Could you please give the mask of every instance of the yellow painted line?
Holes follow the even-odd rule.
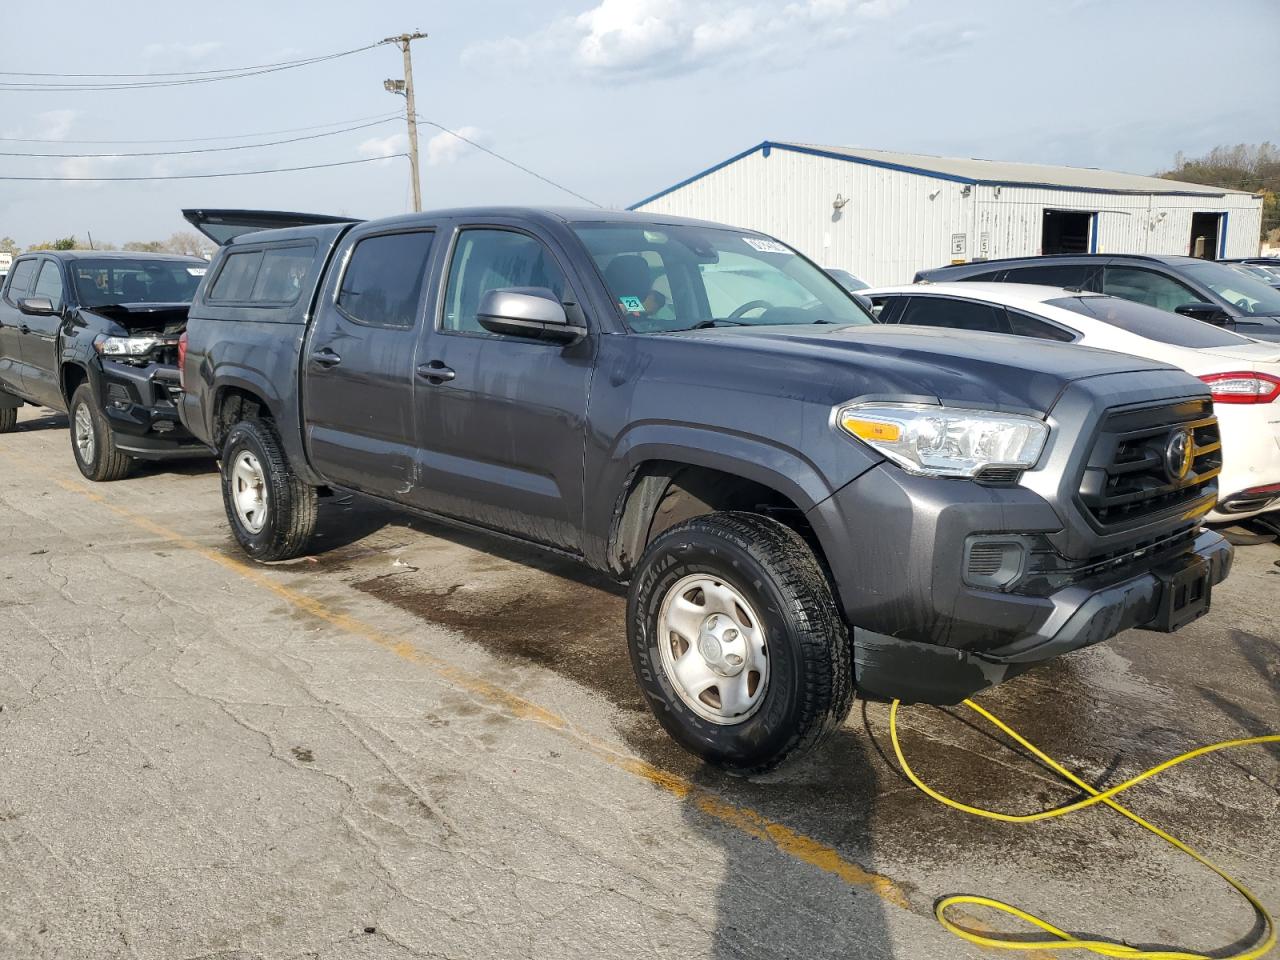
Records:
[[[538,722],[574,740],[592,755],[611,766],[646,781],[679,800],[690,800],[707,816],[742,833],[769,844],[786,856],[833,876],[847,884],[870,891],[886,903],[921,916],[929,916],[928,908],[913,908],[906,888],[891,878],[866,869],[843,856],[837,849],[769,818],[751,808],[732,804],[684,777],[655,766],[580,729],[565,718],[513,692],[425,652],[410,643],[347,614],[333,611],[323,602],[275,581],[264,572],[267,568],[238,561],[105,498],[83,483],[54,478],[60,488],[104,507],[140,529],[197,554],[282,599],[294,607],[353,636],[367,640],[405,660],[426,667],[459,688],[488,701],[515,718]],[[39,470],[40,465],[23,455],[3,452]],[[973,928],[985,932],[991,931],[973,917]],[[1045,958],[1048,954],[1030,953],[1031,958]]]

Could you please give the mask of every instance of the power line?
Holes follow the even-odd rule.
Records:
[[[362,164],[400,157],[407,157],[407,153],[398,153],[383,156],[336,162],[281,168],[218,173],[174,175],[125,176],[107,177],[17,176],[0,175],[0,181],[55,182],[122,182],[209,179],[304,171]]]
[[[0,151],[0,157],[59,158],[111,158],[175,156],[243,150],[315,140],[381,125],[399,117],[393,117],[336,130],[279,140],[256,143],[183,150],[116,153],[41,153]]]
[[[432,127],[436,128],[449,135],[469,144],[487,154],[545,183],[593,206],[602,209],[603,205],[504,156],[436,122],[417,116],[418,121]]]
[[[0,91],[17,92],[82,92],[147,89],[193,85],[263,75],[334,60],[372,49],[380,44],[376,43],[340,52],[292,61],[208,75],[185,77],[174,79],[116,82],[98,84],[83,82],[65,84],[42,82],[0,81]]]
[[[401,114],[397,111],[391,113],[355,118],[315,125],[269,131],[204,137],[160,139],[76,139],[0,137],[0,142],[15,143],[45,143],[65,145],[117,145],[201,143],[223,140],[244,139],[262,136],[271,136],[322,129],[335,126],[360,123],[368,121],[398,118]]]
[[[17,71],[0,71],[0,76],[55,77],[123,79],[157,77],[181,77],[225,73],[236,73],[245,71],[296,65],[312,62],[315,58],[299,58],[299,59],[238,67],[212,68],[196,71],[160,71],[140,73],[80,73]]]

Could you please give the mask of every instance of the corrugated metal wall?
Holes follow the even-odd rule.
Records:
[[[973,187],[953,181],[775,148],[767,156],[758,151],[642,206],[640,210],[713,220],[769,233],[787,241],[823,266],[845,268],[873,285],[909,282],[917,270],[963,260],[1040,254],[1043,210],[1052,209],[1098,212],[1095,228],[1098,253],[1188,253],[1192,212],[1227,212],[1226,257],[1253,255],[1257,251],[1262,201],[1248,196],[1194,197],[1127,195],[1021,187]],[[838,195],[849,200],[840,211],[832,207]]]

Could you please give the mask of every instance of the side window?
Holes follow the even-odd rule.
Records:
[[[53,261],[45,260],[42,265],[35,287],[31,295],[35,297],[47,297],[51,302],[55,310],[59,310],[63,307],[64,291],[63,282],[59,265]]]
[[[301,245],[269,248],[265,250],[249,299],[256,302],[288,304],[295,302],[301,293],[303,285],[315,257],[315,244],[303,244]]]
[[[14,303],[27,296],[27,292],[39,261],[35,259],[21,260],[12,268],[6,292],[7,298]]]
[[[1071,342],[1075,340],[1077,334],[1066,329],[1015,310],[1010,309],[1006,311],[1012,335],[1062,342]]]
[[[562,273],[548,250],[540,241],[521,233],[498,229],[477,228],[465,230],[459,236],[450,265],[442,329],[463,332],[484,332],[476,316],[481,299],[490,290],[518,287],[547,289],[558,301],[563,301],[566,284]]]
[[[1203,300],[1187,287],[1169,277],[1144,269],[1120,266],[1107,266],[1102,292],[1171,312],[1182,304]]]
[[[901,312],[902,303],[906,298],[898,296],[876,295],[870,298],[872,315],[880,322],[889,324],[896,323]]]
[[[427,230],[369,237],[357,242],[349,259],[337,298],[337,305],[351,320],[371,326],[409,329],[415,325],[421,293],[426,274],[427,260],[434,234]]]
[[[1084,264],[1043,264],[1033,266],[1009,268],[1003,281],[1008,282],[1080,289],[1084,288],[1089,266]]]
[[[1007,333],[1008,329],[1003,308],[972,301],[924,296],[912,296],[899,323],[995,333]]]
[[[209,301],[246,301],[250,298],[263,256],[262,250],[257,250],[228,254],[208,296]]]

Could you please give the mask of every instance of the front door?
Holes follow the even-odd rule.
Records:
[[[578,304],[562,261],[545,239],[508,225],[491,224],[464,227],[455,232],[445,288],[435,311],[435,323],[419,352],[417,405],[421,454],[419,473],[427,508],[565,550],[580,551],[587,405],[595,346],[594,333],[576,344],[568,346],[492,334],[482,328],[476,316],[481,299],[488,290],[517,287],[545,289],[562,302]]]
[[[41,262],[37,258],[19,259],[11,269],[3,298],[0,302],[0,388],[17,395],[25,395],[21,372],[22,365],[21,354],[22,328],[29,325],[29,318],[18,309],[19,301],[29,296],[29,291]]]
[[[319,303],[311,335],[304,344],[303,404],[310,458],[321,475],[339,485],[412,504],[416,455],[414,356],[423,322],[423,301],[435,233],[430,229],[403,229],[395,233],[356,229],[348,237],[334,262],[346,264],[327,284]]]
[[[54,409],[66,409],[61,392],[59,362],[59,335],[63,322],[63,310],[65,302],[63,274],[61,264],[51,259],[43,259],[34,285],[29,296],[33,298],[48,298],[54,308],[53,315],[24,315],[26,330],[21,337],[22,373],[24,392],[33,400]]]

